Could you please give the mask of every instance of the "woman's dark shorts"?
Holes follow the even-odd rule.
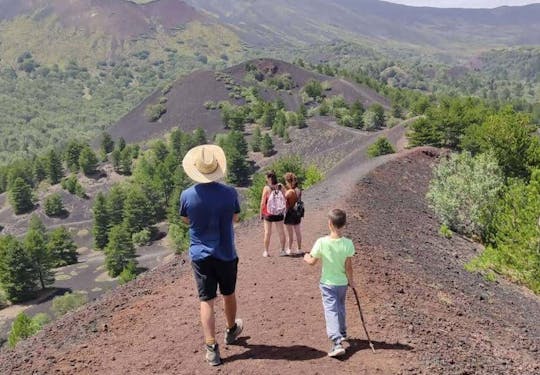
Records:
[[[272,222],[276,222],[283,221],[284,219],[284,215],[264,215],[263,217],[265,221]]]
[[[293,208],[294,209],[289,209],[286,214],[284,220],[284,224],[287,225],[297,225],[301,223],[301,218],[297,211]]]
[[[212,257],[208,257],[202,260],[191,262],[198,291],[199,299],[202,301],[208,301],[217,297],[217,287],[219,284],[220,293],[225,296],[232,295],[235,291],[237,272],[238,258],[232,261],[223,261]]]

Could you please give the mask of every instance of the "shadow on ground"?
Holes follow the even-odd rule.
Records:
[[[369,345],[369,341],[365,340],[357,339],[350,339],[347,341],[350,345],[346,349],[346,354],[340,357],[339,359],[344,361],[350,358],[356,353],[360,351],[365,350],[372,351]],[[372,341],[375,351],[375,355],[377,351],[386,350],[412,350],[413,347],[405,344],[401,344],[397,343],[392,344],[384,342]]]
[[[251,337],[241,337],[235,345],[246,348],[248,350],[240,354],[233,355],[226,358],[226,362],[231,362],[239,360],[254,359],[280,360],[295,361],[301,361],[317,359],[326,356],[326,353],[317,349],[303,345],[281,346],[258,344],[251,344],[247,342]]]

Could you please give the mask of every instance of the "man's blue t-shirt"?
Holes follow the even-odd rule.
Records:
[[[233,215],[240,212],[240,208],[237,193],[234,188],[214,182],[203,184],[197,184],[183,191],[180,198],[180,216],[189,218],[190,224],[190,256],[193,261],[198,261],[210,256],[225,261],[231,261],[237,258],[234,242]]]

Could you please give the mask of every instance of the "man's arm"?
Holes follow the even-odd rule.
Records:
[[[306,253],[304,256],[304,261],[310,265],[314,265],[318,262],[318,258],[314,258],[310,253]]]
[[[233,213],[233,223],[238,223],[240,221],[240,217],[239,213],[235,213],[234,215]]]
[[[352,288],[356,288],[356,285],[354,281],[354,277],[352,263],[352,257],[347,257],[345,263],[345,269],[348,281],[349,286]]]
[[[181,215],[181,219],[184,223],[189,225],[190,223],[190,221],[188,217],[182,216]]]

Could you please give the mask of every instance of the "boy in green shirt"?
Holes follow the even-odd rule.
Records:
[[[334,344],[327,356],[336,357],[345,354],[345,350],[341,343],[346,339],[346,326],[345,299],[348,285],[355,288],[352,265],[352,257],[355,253],[355,249],[351,240],[342,236],[342,229],[346,223],[346,213],[339,209],[334,209],[328,213],[330,235],[317,239],[310,253],[305,254],[304,259],[309,265],[315,265],[320,259],[322,263],[322,271],[320,285],[325,315],[327,334]]]

